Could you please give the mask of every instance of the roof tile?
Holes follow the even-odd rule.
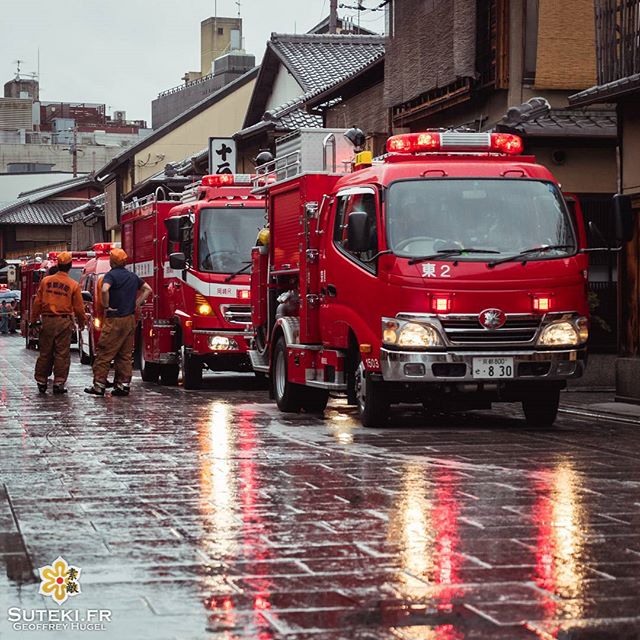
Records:
[[[67,224],[62,217],[63,214],[79,206],[79,200],[59,200],[37,203],[31,203],[27,202],[0,214],[0,225],[10,224],[25,225],[58,225],[62,226]]]

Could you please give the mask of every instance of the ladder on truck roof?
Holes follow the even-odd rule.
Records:
[[[353,147],[344,136],[346,129],[299,129],[291,134],[279,138],[276,142],[276,157],[271,161],[256,167],[256,174],[253,180],[253,193],[262,193],[271,185],[285,181],[305,173],[312,173],[341,174],[350,172],[353,158]]]

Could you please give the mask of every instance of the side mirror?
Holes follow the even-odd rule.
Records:
[[[182,216],[173,216],[165,219],[164,223],[167,230],[168,238],[169,241],[174,243],[181,242],[182,238],[181,226],[182,220]]]
[[[94,302],[93,301],[93,296],[91,292],[86,290],[81,292],[82,297],[83,301],[90,303]]]
[[[362,252],[370,249],[370,232],[371,228],[369,216],[364,211],[354,211],[348,215],[347,230],[347,236],[348,250],[352,252]]]
[[[632,207],[631,198],[629,195],[615,194],[613,198],[615,221],[616,240],[620,243],[629,242],[633,237],[635,217],[635,213]]]
[[[170,268],[176,270],[182,270],[186,269],[187,263],[185,254],[181,252],[177,252],[169,255],[169,260]]]

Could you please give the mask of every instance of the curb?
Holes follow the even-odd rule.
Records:
[[[629,424],[640,425],[640,417],[635,418],[616,414],[591,411],[575,407],[560,407],[558,411],[565,414],[586,417],[594,418],[598,420],[620,422],[620,423]]]

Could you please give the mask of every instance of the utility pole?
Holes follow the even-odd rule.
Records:
[[[78,173],[77,160],[77,127],[75,124],[72,130],[73,136],[72,146],[71,148],[72,160],[72,169],[73,177],[77,177]]]
[[[338,0],[330,0],[330,5],[329,28],[329,33],[333,34],[337,33],[337,10]]]

